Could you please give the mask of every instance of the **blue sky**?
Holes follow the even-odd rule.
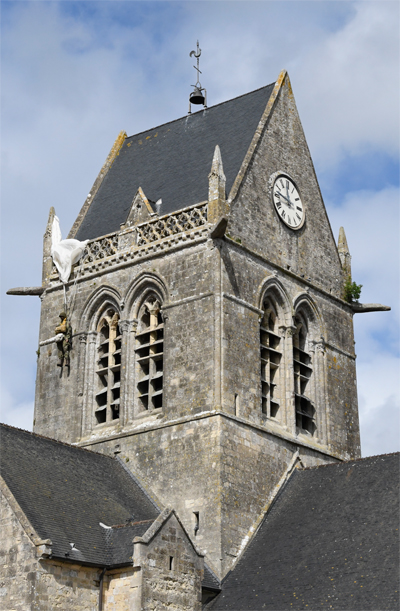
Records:
[[[399,298],[398,294],[399,174],[399,7],[398,1],[286,1],[78,2],[71,0],[62,2],[19,1],[1,2],[2,16],[2,227],[2,420],[26,428],[31,428],[40,306],[39,298],[4,297],[8,287],[40,285],[42,238],[50,206],[55,206],[65,238],[120,129],[131,135],[186,114],[189,89],[196,79],[189,53],[200,39],[202,84],[207,87],[209,106],[275,81],[282,68],[287,68],[335,236],[341,224],[345,227],[352,256],[353,278],[364,286],[361,301],[390,304],[393,311],[355,316],[357,366],[363,455],[399,450]]]

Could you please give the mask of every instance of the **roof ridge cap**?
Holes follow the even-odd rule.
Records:
[[[325,467],[329,467],[341,465],[348,465],[352,463],[356,463],[365,461],[370,460],[376,458],[380,458],[388,456],[393,456],[398,455],[400,458],[400,451],[396,451],[394,452],[374,455],[352,459],[343,460],[335,461],[318,465],[300,468],[299,471],[303,471],[317,469]]]
[[[240,95],[216,104],[212,106],[208,107],[196,112],[191,115],[184,115],[178,118],[144,130],[140,132],[127,136],[126,140],[128,140],[165,126],[186,119],[190,116],[194,116],[199,114],[205,111],[210,110],[222,105],[233,101],[251,94],[266,88],[275,84],[273,82],[246,93]]]

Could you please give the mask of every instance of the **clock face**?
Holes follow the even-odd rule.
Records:
[[[301,200],[300,195],[293,181],[287,176],[283,174],[278,175],[273,184],[272,196],[274,205],[277,212],[282,221],[290,228],[296,230],[300,228],[303,224],[305,219],[305,213],[303,204]]]

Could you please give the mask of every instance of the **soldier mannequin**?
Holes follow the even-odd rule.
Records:
[[[61,324],[55,328],[55,333],[58,334],[63,333],[63,339],[57,343],[59,361],[57,366],[62,367],[64,364],[69,367],[70,363],[70,359],[69,354],[71,349],[71,345],[72,331],[71,326],[67,320],[67,316],[65,312],[61,312],[59,316],[61,320]]]

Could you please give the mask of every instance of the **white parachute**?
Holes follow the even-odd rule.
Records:
[[[58,271],[61,282],[65,284],[68,282],[71,272],[72,265],[78,262],[82,255],[89,240],[81,241],[74,239],[68,239],[62,240],[62,238],[58,216],[54,216],[52,227],[52,239],[51,254],[54,263]]]

